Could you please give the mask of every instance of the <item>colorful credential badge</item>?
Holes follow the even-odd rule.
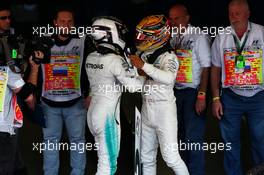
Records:
[[[251,50],[243,51],[241,55],[242,56],[238,56],[236,49],[232,48],[228,49],[224,49],[224,56],[225,74],[226,76],[224,81],[224,85],[227,86],[233,86],[254,85],[258,85],[263,83],[263,77],[262,73],[263,68],[262,61],[262,50]]]
[[[0,67],[0,112],[3,112],[4,107],[5,93],[6,95],[7,80],[8,76],[7,75],[7,68],[5,67]]]
[[[176,52],[177,58],[178,56],[179,64],[179,68],[177,73],[176,82],[179,83],[192,83],[192,64],[192,50],[188,50],[178,49]]]
[[[71,54],[65,56],[61,55],[51,56],[51,63],[49,64],[45,64],[44,67],[46,73],[45,86],[44,85],[45,91],[49,91],[51,94],[56,95],[68,95],[79,89],[80,85],[79,81],[80,73],[80,56],[78,55]]]

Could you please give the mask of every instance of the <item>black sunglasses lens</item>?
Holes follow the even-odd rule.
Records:
[[[0,19],[3,20],[11,19],[11,16],[0,16]]]

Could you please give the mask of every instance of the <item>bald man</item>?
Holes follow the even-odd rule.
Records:
[[[248,21],[250,15],[250,11],[246,1],[236,1],[232,0],[229,5],[229,19],[231,26],[231,33],[227,33],[218,35],[215,40],[212,47],[212,57],[211,84],[213,99],[212,111],[214,116],[219,119],[221,132],[224,143],[231,145],[231,150],[225,150],[224,157],[224,167],[227,175],[240,175],[245,174],[242,172],[240,152],[241,151],[240,136],[241,122],[242,116],[246,116],[248,123],[250,133],[252,158],[254,166],[264,162],[264,98],[263,69],[264,27]]]
[[[199,144],[202,146],[204,139],[205,126],[206,118],[205,114],[206,104],[206,95],[209,76],[209,71],[211,63],[210,46],[210,40],[209,36],[190,30],[194,27],[189,24],[190,16],[187,9],[184,5],[178,4],[171,7],[169,11],[169,18],[174,29],[171,41],[171,44],[175,51],[179,61],[180,66],[178,71],[174,90],[176,99],[178,122],[179,129],[178,131],[181,142],[193,144]],[[187,150],[181,150],[182,156],[188,168],[191,175],[205,175],[204,160],[204,150],[191,149]]]

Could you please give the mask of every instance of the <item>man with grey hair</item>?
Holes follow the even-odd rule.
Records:
[[[240,156],[241,147],[240,142],[240,133],[242,116],[246,116],[249,128],[251,141],[251,149],[254,166],[260,164],[264,161],[264,107],[263,109],[264,101],[263,68],[264,31],[264,27],[248,21],[250,14],[249,7],[246,1],[239,1],[231,1],[229,5],[229,19],[231,26],[231,33],[222,34],[217,36],[212,47],[212,56],[211,83],[213,99],[212,109],[213,115],[219,119],[221,132],[225,144],[231,144],[231,150],[225,150],[224,157],[224,167],[227,175],[239,175],[243,174],[242,172]],[[221,83],[221,89],[219,88]]]

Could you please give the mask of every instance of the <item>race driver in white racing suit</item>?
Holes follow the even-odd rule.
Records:
[[[120,139],[120,118],[119,114],[121,91],[120,83],[125,86],[131,92],[142,89],[143,81],[138,77],[135,78],[130,76],[126,69],[128,65],[124,58],[124,49],[126,45],[125,36],[127,34],[127,30],[121,21],[112,17],[98,17],[92,24],[93,31],[92,35],[98,50],[88,55],[86,62],[86,69],[90,85],[90,92],[91,100],[87,116],[87,120],[89,128],[95,139],[96,144],[98,144],[98,166],[96,175],[114,175],[117,168],[117,158],[119,153]]]
[[[143,18],[136,28],[137,32],[136,37],[136,46],[140,56],[132,55],[130,56],[131,62],[134,66],[140,69],[146,74],[147,78],[143,89],[146,89],[145,86],[149,87],[149,93],[142,93],[143,102],[142,111],[142,144],[141,157],[143,165],[143,175],[156,175],[156,165],[157,149],[160,144],[161,155],[169,167],[178,175],[189,175],[187,168],[180,156],[178,151],[177,130],[177,115],[176,111],[175,98],[173,90],[174,85],[178,68],[178,63],[176,55],[172,52],[168,42],[170,37],[168,21],[163,15],[154,15]]]

